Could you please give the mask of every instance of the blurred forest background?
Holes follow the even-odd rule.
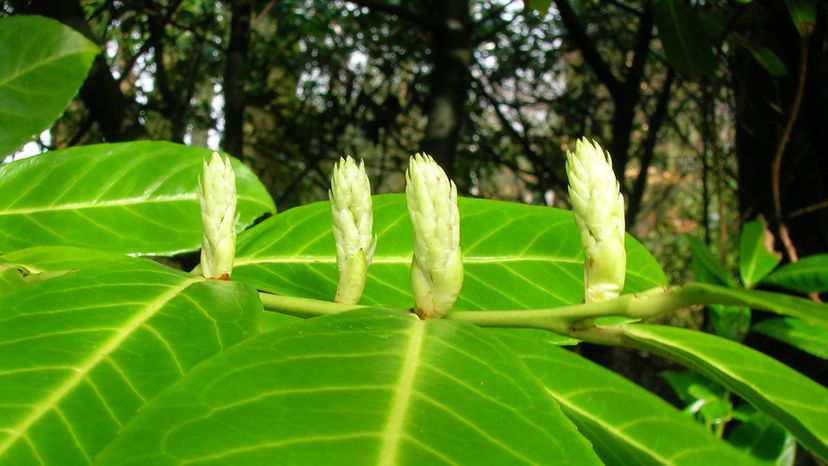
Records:
[[[788,259],[828,250],[828,2],[813,0],[641,0],[637,1],[539,0],[3,0],[0,15],[41,14],[68,24],[100,45],[103,50],[71,108],[40,140],[7,160],[37,152],[106,141],[161,139],[221,149],[245,161],[260,175],[281,209],[326,198],[332,163],[347,153],[365,159],[376,193],[401,191],[407,157],[418,150],[432,154],[454,179],[463,194],[568,208],[563,156],[577,136],[593,137],[611,152],[627,203],[627,228],[653,251],[674,283],[692,278],[688,236],[706,242],[729,271],[736,268],[739,226],[760,215],[768,220],[775,248]]]

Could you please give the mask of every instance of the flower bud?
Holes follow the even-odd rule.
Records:
[[[203,162],[203,172],[199,180],[198,192],[201,209],[201,214],[203,230],[201,260],[201,268],[204,278],[228,280],[232,272],[235,250],[235,226],[238,220],[236,209],[237,200],[236,195],[235,176],[229,158],[213,152],[210,159]]]
[[[585,302],[603,301],[619,296],[624,285],[626,267],[624,202],[619,190],[619,184],[613,172],[611,158],[596,142],[583,138],[576,141],[575,151],[567,153],[566,169],[569,180],[569,191],[574,213],[575,220],[580,230],[581,243],[585,251]]]
[[[363,163],[358,164],[349,156],[341,160],[334,167],[329,194],[333,220],[333,231],[336,245],[339,280],[335,298],[336,302],[351,304],[357,303],[362,295],[366,281],[367,271],[372,259],[376,242],[373,231],[372,201],[369,182]]]
[[[463,268],[460,245],[460,233],[456,186],[429,155],[419,154],[411,158],[409,168],[406,174],[406,192],[408,212],[413,225],[414,253],[411,272],[412,286],[417,312],[421,319],[441,318],[450,310],[457,298],[463,282]]]

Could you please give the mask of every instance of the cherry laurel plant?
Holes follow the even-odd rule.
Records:
[[[764,310],[781,316],[761,331],[824,359],[828,340],[828,305],[804,297],[826,289],[819,267],[783,267],[764,245],[761,224],[744,227],[740,286],[724,271],[708,265],[703,248],[696,255],[702,282],[669,287],[657,262],[634,238],[624,234],[623,205],[607,154],[595,142],[580,140],[566,162],[574,211],[459,197],[454,185],[426,154],[411,158],[405,194],[371,195],[364,165],[347,157],[334,167],[329,200],[280,212],[254,173],[236,159],[206,149],[152,141],[84,146],[48,152],[0,166],[0,465],[316,465],[433,465],[592,464],[629,465],[792,464],[797,453],[828,460],[828,389],[791,368],[739,342],[744,331],[723,337],[695,330],[645,323],[647,319],[699,304],[712,305],[722,317],[732,310]],[[99,49],[80,35],[49,19],[20,16],[0,18],[0,154],[12,153],[59,117],[76,93]],[[688,407],[685,411],[568,349],[583,342],[625,347],[662,357],[693,370],[666,375]],[[190,274],[153,260],[201,250],[202,264]],[[790,294],[755,289],[770,286],[792,290]]]

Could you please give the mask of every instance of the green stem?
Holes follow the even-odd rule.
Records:
[[[335,314],[347,311],[367,308],[368,307],[356,304],[345,304],[327,301],[305,298],[278,295],[260,292],[259,295],[263,306],[265,310],[272,311],[304,318],[314,317],[324,315]]]

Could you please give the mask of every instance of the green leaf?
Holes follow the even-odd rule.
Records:
[[[42,246],[23,249],[0,255],[0,259],[25,268],[31,273],[54,272],[72,270],[79,270],[123,260],[125,256],[94,249],[65,246]]]
[[[728,305],[712,304],[708,306],[710,319],[713,330],[718,335],[736,341],[742,341],[749,331],[752,319],[752,313],[749,307],[734,305]]]
[[[557,209],[486,200],[461,198],[459,204],[465,278],[455,309],[516,309],[549,307],[582,302],[584,297],[583,282],[583,256],[577,227],[570,212]],[[286,295],[328,300],[334,297],[338,278],[329,202],[320,202],[288,210],[250,229],[239,237],[233,279],[250,282],[259,289]],[[413,305],[410,287],[410,266],[412,254],[412,235],[404,195],[374,195],[374,227],[378,240],[361,304],[408,308]],[[627,279],[625,292],[641,291],[666,284],[666,278],[653,258],[638,242],[627,236]]]
[[[624,334],[641,348],[661,355],[700,372],[736,393],[759,409],[772,417],[794,435],[804,447],[812,451],[824,459],[828,458],[828,390],[815,382],[772,358],[740,344],[704,333],[685,329],[652,325],[632,325],[624,327]]]
[[[771,50],[766,47],[754,45],[747,43],[745,46],[755,59],[771,76],[778,77],[786,76],[788,74],[786,66],[778,56]]]
[[[0,160],[24,143],[29,141],[58,118],[73,99],[84,80],[98,49],[92,42],[70,28],[54,20],[36,16],[11,16],[0,19]]]
[[[730,287],[738,287],[738,285],[732,277],[724,270],[719,262],[713,255],[709,248],[701,241],[693,237],[689,237],[693,268],[695,276],[697,281],[705,283],[717,284]]]
[[[680,289],[679,294],[689,296],[695,302],[728,304],[746,306],[752,309],[759,309],[804,320],[813,324],[828,328],[828,304],[816,302],[811,300],[785,294],[756,290],[749,290],[733,288],[727,288],[714,285],[699,283],[688,283]]]
[[[740,238],[740,275],[745,288],[752,288],[777,266],[781,260],[781,254],[773,250],[773,237],[768,230],[764,220],[760,218],[743,225]]]
[[[538,11],[542,16],[547,14],[553,0],[524,0],[525,8]]]
[[[767,276],[761,283],[765,284],[777,286],[803,293],[808,293],[815,292],[819,293],[828,292],[828,254],[821,254],[804,257],[797,262],[784,265]]]
[[[752,330],[789,344],[804,351],[823,359],[828,359],[828,329],[823,327],[815,326],[801,320],[792,318],[777,318],[775,319],[767,319],[753,326]]]
[[[715,60],[710,39],[704,34],[700,34],[704,27],[695,10],[689,6],[682,0],[652,0],[652,10],[667,60],[676,71],[692,76],[712,76],[715,65]]]
[[[26,284],[23,278],[23,274],[19,268],[14,263],[6,262],[0,257],[0,295],[12,292],[25,286]]]
[[[151,401],[99,458],[99,465],[231,464],[235,466],[273,464],[310,465],[412,465],[457,464],[493,465],[530,464],[600,464],[589,446],[520,361],[506,346],[476,327],[443,320],[421,321],[412,315],[370,310],[331,315],[288,326],[245,342],[204,363],[156,399]]]
[[[210,149],[189,147],[165,142],[134,142],[130,143],[95,145],[56,151],[0,166],[0,253],[33,246],[64,245],[96,248],[116,253],[167,255],[199,249],[201,242],[201,218],[196,189],[204,157],[210,154]],[[275,211],[274,203],[257,177],[237,160],[232,159],[237,180],[239,228],[249,226],[258,216]]]
[[[728,442],[742,450],[753,459],[758,459],[764,466],[793,466],[796,452],[796,443],[794,438],[769,416],[757,411],[748,421],[737,426],[728,437]]]
[[[686,405],[690,405],[701,399],[709,399],[720,398],[724,395],[724,391],[721,387],[695,372],[689,370],[680,372],[667,370],[660,374],[667,382],[682,402]]]
[[[622,377],[571,352],[519,334],[501,334],[501,339],[514,351],[519,354],[528,367],[541,381],[549,393],[560,405],[566,415],[576,423],[580,431],[591,441],[602,460],[608,465],[674,465],[749,464],[740,454],[724,442],[719,441],[690,418],[654,395]]]
[[[117,265],[87,270],[26,287],[0,300],[0,464],[42,464],[79,465],[90,464],[95,455],[114,438],[119,430],[148,399],[179,378],[197,363],[259,331],[261,324],[261,308],[256,292],[244,284],[204,280],[143,259],[126,259]]]
[[[809,37],[812,30],[816,22],[816,0],[786,0],[786,1],[791,19],[802,37]]]

